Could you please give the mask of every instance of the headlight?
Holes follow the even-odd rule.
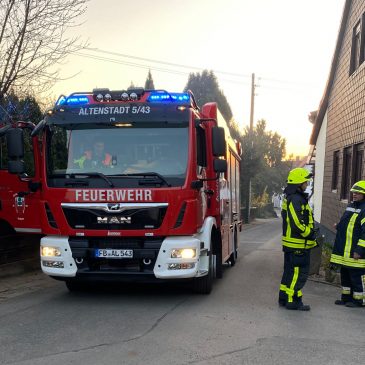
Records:
[[[41,246],[41,256],[52,257],[61,256],[61,250],[57,247],[45,246]]]
[[[188,249],[173,249],[171,252],[171,258],[179,258],[188,259],[195,258],[196,256],[196,250],[191,248],[186,248]]]

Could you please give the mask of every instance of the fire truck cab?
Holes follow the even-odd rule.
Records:
[[[41,240],[41,265],[44,273],[65,282],[70,290],[78,289],[85,281],[102,280],[191,280],[194,291],[208,294],[211,290],[214,277],[222,277],[224,263],[230,262],[233,267],[236,261],[238,233],[241,229],[239,183],[240,145],[231,138],[228,128],[215,103],[207,103],[199,110],[192,93],[172,93],[162,90],[136,89],[113,91],[98,88],[92,92],[75,93],[67,97],[61,96],[54,107],[32,131],[37,171],[33,180],[33,191],[29,189],[24,196],[33,197],[38,201],[37,212],[33,211],[39,218],[43,236]],[[21,175],[25,168],[22,158],[24,138],[20,127],[7,129],[8,143],[11,147],[11,162],[8,166],[9,173]]]

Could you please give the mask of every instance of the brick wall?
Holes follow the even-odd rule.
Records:
[[[363,62],[357,70],[349,76],[352,39],[353,28],[365,12],[365,2],[362,0],[354,0],[352,3],[339,57],[339,61],[329,99],[328,108],[328,119],[325,162],[323,195],[321,224],[325,225],[330,230],[334,231],[333,226],[340,218],[348,202],[347,200],[341,200],[341,194],[343,163],[343,149],[345,148],[365,141],[365,62]],[[338,186],[337,190],[331,190],[334,151],[340,150],[340,162],[339,169]],[[364,179],[364,167],[362,179]]]

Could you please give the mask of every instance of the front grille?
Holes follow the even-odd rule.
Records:
[[[73,257],[76,261],[79,273],[106,273],[110,272],[129,273],[148,273],[152,274],[153,270],[163,239],[162,237],[149,239],[144,237],[138,238],[114,238],[110,237],[80,238],[74,237],[69,239],[69,242]],[[95,257],[95,249],[133,249],[133,258],[130,259],[126,258],[121,259],[107,258],[101,258]]]
[[[122,212],[117,212],[107,211],[100,209],[89,209],[73,207],[64,207],[62,208],[68,223],[72,228],[77,229],[110,230],[127,230],[150,229],[156,229],[160,227],[166,214],[167,207],[153,207],[143,208],[127,209]]]

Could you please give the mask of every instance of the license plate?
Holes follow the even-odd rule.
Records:
[[[113,258],[118,259],[129,258],[133,258],[133,250],[123,249],[96,249],[95,252],[95,257],[102,258]]]

